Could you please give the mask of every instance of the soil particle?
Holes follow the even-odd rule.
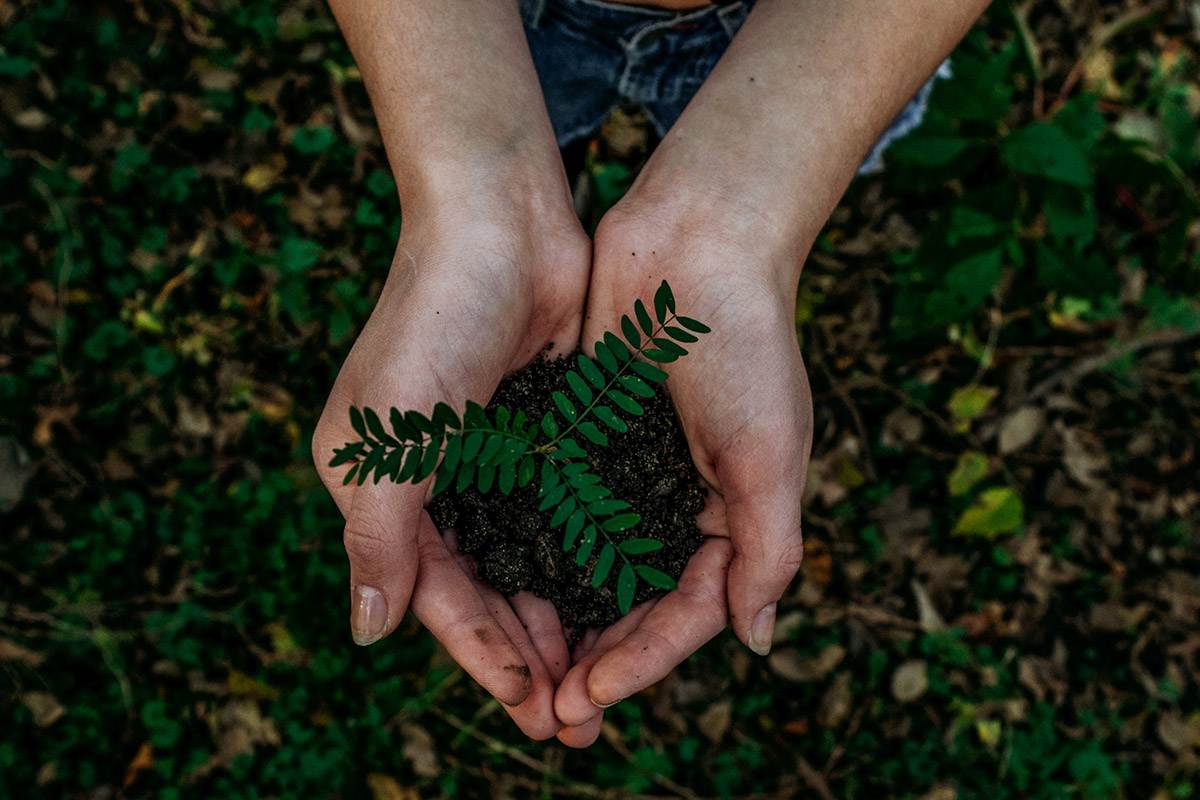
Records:
[[[428,509],[439,529],[455,528],[459,550],[475,559],[478,576],[508,596],[525,589],[554,603],[563,624],[578,634],[587,627],[604,627],[619,619],[613,576],[597,591],[589,583],[599,545],[586,565],[577,567],[573,553],[562,552],[562,531],[549,528],[549,513],[538,512],[537,480],[507,496],[495,491],[482,496],[471,487],[460,495],[450,491],[436,497]],[[703,506],[704,494],[684,436],[668,396],[662,389],[652,398],[640,400],[647,412],[641,417],[622,416],[630,428],[624,433],[609,432],[609,447],[599,447],[581,439],[592,469],[618,498],[628,501],[643,520],[635,529],[612,535],[614,542],[633,537],[654,537],[665,543],[656,553],[632,557],[635,563],[646,563],[677,578],[703,540],[694,519]],[[565,373],[575,362],[574,356],[552,361],[540,359],[502,381],[489,408],[502,404],[513,410],[524,409],[530,419],[539,419],[552,407],[551,392],[565,388]],[[635,604],[663,593],[639,581]]]

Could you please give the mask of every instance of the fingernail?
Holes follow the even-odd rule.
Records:
[[[751,650],[760,655],[764,656],[768,654],[771,648],[776,611],[776,603],[771,603],[760,610],[753,620],[748,636],[748,645]]]
[[[383,636],[387,621],[387,606],[385,596],[377,589],[370,586],[359,585],[354,588],[352,601],[351,620],[352,637],[356,644],[363,646],[372,644]]]
[[[619,699],[605,704],[600,703],[596,701],[589,695],[589,699],[592,704],[596,707],[600,709],[606,709],[611,707],[615,705],[621,701]]]

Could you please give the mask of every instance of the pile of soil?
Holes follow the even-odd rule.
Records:
[[[575,552],[562,551],[563,530],[549,527],[550,512],[538,512],[538,480],[505,496],[496,490],[483,495],[471,487],[460,495],[451,490],[436,497],[428,510],[439,529],[455,528],[460,550],[474,558],[480,578],[508,596],[525,589],[554,603],[564,626],[579,632],[588,627],[604,627],[619,619],[614,576],[597,590],[590,586],[591,569],[605,539],[600,538],[590,560],[583,568],[575,565]],[[664,388],[659,387],[655,397],[639,400],[647,412],[640,418],[622,414],[630,429],[623,433],[607,430],[609,445],[603,448],[576,436],[588,454],[589,465],[616,497],[629,502],[642,521],[632,530],[608,535],[616,542],[633,537],[654,537],[665,544],[658,552],[630,557],[637,563],[645,563],[678,578],[691,555],[699,548],[702,538],[694,519],[704,504],[704,493],[676,414]],[[539,420],[552,406],[551,391],[566,389],[565,374],[575,363],[574,355],[554,360],[539,359],[502,381],[488,409],[502,404],[515,411],[523,408],[530,419]],[[635,604],[664,592],[639,580]]]

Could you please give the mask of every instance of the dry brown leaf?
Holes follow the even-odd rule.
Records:
[[[894,697],[901,702],[910,702],[919,698],[924,694],[928,687],[928,670],[926,662],[922,660],[911,660],[902,664],[894,673],[891,684],[891,689]]]
[[[845,648],[837,644],[826,647],[818,656],[811,658],[802,658],[794,648],[786,648],[772,651],[767,658],[769,668],[782,678],[795,682],[813,682],[821,680],[840,664],[845,656]]]
[[[419,800],[419,794],[415,788],[402,786],[396,779],[388,775],[380,773],[372,773],[367,776],[367,781],[373,800]]]
[[[722,700],[710,706],[707,710],[697,717],[697,725],[702,733],[714,743],[720,742],[730,727],[732,720],[732,702],[728,700]]]
[[[1000,425],[998,437],[998,445],[1000,453],[1006,455],[1021,450],[1033,441],[1044,425],[1044,412],[1037,408],[1028,406],[1019,409],[1005,417]]]
[[[0,661],[16,661],[21,662],[31,667],[36,667],[43,663],[45,656],[40,653],[33,651],[7,639],[0,639]]]
[[[20,699],[33,715],[33,720],[36,725],[43,728],[51,726],[65,714],[65,709],[50,692],[42,691],[32,691],[20,694]]]
[[[440,774],[433,737],[423,728],[413,723],[405,723],[400,729],[405,741],[402,750],[402,755],[411,762],[415,773],[420,777],[429,778],[435,777]]]
[[[849,714],[852,703],[852,698],[850,685],[851,679],[850,673],[842,672],[836,677],[823,698],[817,716],[819,722],[823,727],[834,728],[840,725]]]

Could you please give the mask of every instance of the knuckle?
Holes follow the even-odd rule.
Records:
[[[348,556],[354,563],[369,564],[383,560],[394,540],[395,536],[375,513],[361,512],[356,509],[345,527],[343,541]]]

